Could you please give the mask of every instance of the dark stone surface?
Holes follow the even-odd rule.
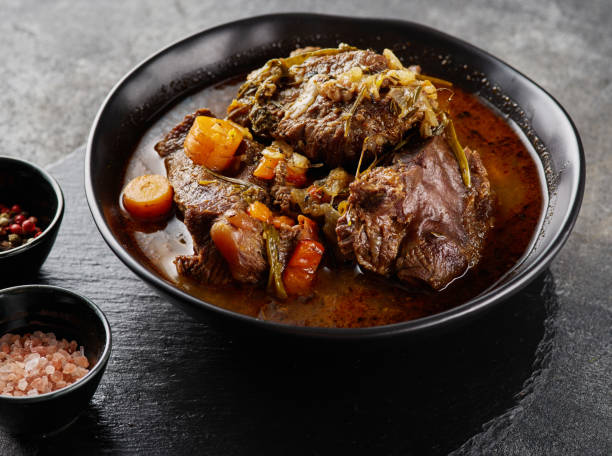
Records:
[[[576,0],[504,2],[479,0],[468,3],[447,1],[308,1],[228,2],[186,1],[35,2],[28,0],[0,4],[0,107],[0,154],[20,156],[45,165],[67,155],[85,140],[93,118],[106,93],[123,74],[153,51],[183,36],[226,21],[268,12],[301,11],[400,18],[421,22],[464,39],[500,57],[542,85],[566,107],[582,135],[587,159],[587,186],[582,210],[573,234],[547,274],[524,293],[481,322],[438,341],[365,352],[363,347],[337,348],[303,345],[263,336],[238,335],[193,321],[161,300],[114,257],[93,227],[82,190],[82,165],[78,153],[52,168],[67,196],[66,217],[56,245],[39,276],[26,282],[53,283],[82,292],[98,302],[111,320],[116,346],[104,379],[89,409],[69,431],[49,441],[19,440],[0,432],[0,454],[52,453],[65,445],[75,453],[108,453],[307,454],[442,454],[462,446],[458,454],[612,454],[612,301],[609,287],[612,275],[612,194],[608,185],[612,169],[608,141],[612,106],[610,79],[612,10],[606,0],[584,3]]]

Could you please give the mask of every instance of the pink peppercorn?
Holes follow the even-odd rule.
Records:
[[[30,220],[28,219],[23,222],[21,226],[24,233],[29,233],[33,232],[36,228],[35,224]]]
[[[22,233],[22,229],[21,225],[15,223],[9,226],[9,230],[14,234],[21,235]]]

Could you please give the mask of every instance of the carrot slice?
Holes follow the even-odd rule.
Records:
[[[295,295],[305,295],[309,293],[312,285],[316,277],[316,272],[323,255],[324,249],[323,245],[316,241],[312,240],[300,240],[294,250],[286,268],[283,274],[283,282],[287,293]]]
[[[144,175],[132,179],[125,187],[123,193],[123,203],[126,210],[132,215],[139,218],[148,219],[152,219],[160,217],[168,213],[172,207],[173,195],[173,189],[168,179],[160,175]]]
[[[222,171],[230,164],[244,136],[242,132],[231,122],[225,120],[204,116],[197,116],[190,130],[185,139],[184,146],[185,153],[194,163],[203,165],[214,171]]]

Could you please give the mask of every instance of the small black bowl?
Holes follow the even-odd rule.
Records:
[[[0,336],[7,333],[22,334],[39,330],[45,332],[54,332],[58,339],[76,340],[78,344],[84,346],[86,355],[90,364],[89,373],[75,383],[54,392],[28,397],[16,397],[0,395],[0,426],[15,434],[46,435],[58,432],[66,428],[76,420],[81,412],[85,410],[96,389],[105,370],[111,351],[111,332],[109,324],[104,314],[93,302],[73,292],[58,287],[42,285],[26,285],[0,290]]]
[[[27,244],[0,253],[0,285],[7,279],[14,276],[23,277],[38,271],[46,259],[56,238],[64,212],[64,198],[60,187],[56,180],[41,168],[31,163],[15,158],[0,155],[0,203],[9,205],[18,204],[32,215],[36,216],[42,224],[43,233]]]

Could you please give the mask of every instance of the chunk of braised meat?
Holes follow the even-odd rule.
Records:
[[[159,142],[155,145],[155,149],[165,160],[167,176],[174,189],[174,198],[180,212],[184,213],[190,207],[199,209],[205,212],[210,212],[212,217],[220,215],[242,200],[243,190],[240,186],[222,179],[212,174],[204,167],[196,164],[185,155],[183,147],[185,138],[196,117],[200,115],[213,116],[208,109],[202,109],[188,115]],[[254,185],[250,190],[250,198],[256,200],[267,200],[267,183],[253,176],[253,171],[264,147],[255,141],[244,138],[237,151],[235,162],[230,166],[231,170],[227,175]]]
[[[212,284],[226,284],[231,282],[231,277],[230,272],[224,259],[215,246],[211,238],[210,233],[211,222],[209,214],[201,212],[197,210],[188,209],[184,216],[184,222],[193,239],[194,251],[194,255],[178,255],[174,261],[178,273],[182,276],[189,277],[201,283]]]
[[[442,136],[438,136],[428,141],[415,151],[402,151],[396,154],[392,165],[374,168],[350,185],[349,210],[339,220],[336,230],[340,248],[345,255],[354,256],[362,268],[384,275],[395,274],[401,280],[407,282],[425,282],[435,289],[441,289],[479,261],[486,236],[492,225],[492,197],[488,178],[478,153],[466,149],[472,180],[471,188],[465,188],[456,159]]]
[[[297,243],[301,230],[301,228],[297,225],[291,226],[285,225],[281,225],[277,230],[279,234],[279,244],[278,253],[279,261],[282,266],[283,271],[284,270]]]
[[[268,266],[266,258],[263,234],[263,223],[241,210],[230,210],[217,219],[210,229],[210,235],[217,249],[224,258],[233,277],[237,282],[255,284],[261,281]]]
[[[263,234],[264,224],[241,210],[230,210],[217,219],[210,230],[210,235],[216,248],[222,255],[234,279],[240,283],[260,283],[271,261],[267,256],[265,241]],[[278,234],[278,242],[276,249],[281,270],[285,268],[294,249],[300,233],[300,227],[283,224],[275,228]]]
[[[363,149],[366,159],[371,159],[386,146],[399,143],[406,132],[422,121],[427,114],[427,120],[434,126],[438,124],[431,110],[436,98],[435,88],[426,81],[416,81],[412,70],[403,68],[395,56],[381,55],[369,50],[355,50],[345,47],[337,50],[304,51],[286,59],[275,59],[250,74],[239,92],[238,98],[228,107],[228,118],[252,129],[256,136],[283,140],[313,161],[322,161],[331,168],[340,165],[355,166]],[[306,57],[303,62],[293,63],[300,55]],[[402,78],[387,71],[402,71]],[[329,51],[330,54],[320,55],[315,53]],[[406,79],[398,87],[401,78]]]
[[[155,147],[156,151],[165,158],[167,176],[174,189],[174,199],[179,211],[183,216],[185,224],[192,237],[194,246],[194,255],[178,256],[175,261],[179,274],[191,277],[203,283],[218,284],[225,283],[231,280],[228,269],[212,241],[209,233],[215,219],[231,210],[244,210],[246,207],[245,196],[252,200],[268,201],[266,183],[252,176],[252,172],[260,156],[263,146],[254,141],[244,138],[236,154],[236,162],[233,166],[234,177],[252,185],[251,187],[226,181],[212,174],[205,168],[196,164],[185,155],[182,144],[197,115],[213,115],[207,110],[200,110],[186,116],[181,123],[171,130]]]

